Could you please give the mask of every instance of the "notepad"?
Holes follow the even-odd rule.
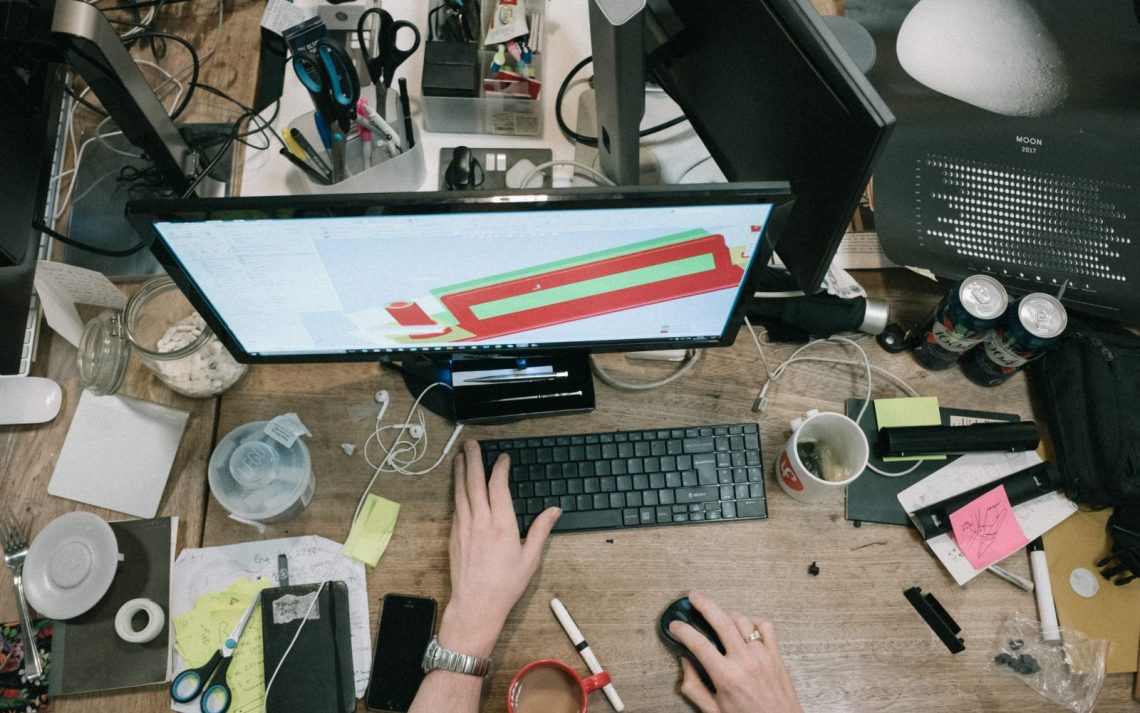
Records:
[[[908,398],[880,399],[874,400],[875,415],[879,428],[917,426],[935,426],[941,424],[941,416],[937,397],[912,397]],[[884,458],[882,462],[890,462],[924,460],[946,460],[946,455],[925,455],[921,456],[896,457]]]
[[[48,487],[49,494],[143,518],[153,518],[156,514],[190,414],[186,411],[134,398],[111,395],[99,396],[85,390],[81,396]]]
[[[400,507],[398,503],[373,494],[369,494],[358,516],[354,522],[342,553],[375,568],[388,545],[395,527]]]

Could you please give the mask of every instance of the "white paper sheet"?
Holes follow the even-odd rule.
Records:
[[[178,616],[190,610],[199,596],[209,592],[224,589],[241,577],[252,579],[265,577],[276,583],[278,555],[285,554],[289,560],[289,585],[318,583],[329,580],[345,581],[348,589],[352,653],[356,696],[363,697],[368,683],[371,661],[371,646],[368,596],[364,564],[340,554],[342,545],[326,538],[311,535],[298,537],[240,543],[233,545],[183,550],[175,561],[171,597],[171,615]],[[172,704],[172,709],[189,713],[199,713],[196,705]],[[175,649],[175,672],[184,670],[185,663]]]
[[[34,286],[42,305],[45,317],[50,327],[78,348],[84,325],[75,307],[76,303],[123,309],[127,300],[124,293],[99,272],[61,263],[39,260],[34,279]]]
[[[187,411],[124,396],[97,396],[86,389],[81,396],[48,487],[49,494],[74,500],[143,518],[155,518],[189,415]]]
[[[988,453],[967,454],[898,494],[898,501],[909,515],[926,506],[981,486],[1042,462],[1035,452],[998,454]],[[1022,530],[1029,540],[1034,540],[1078,510],[1076,504],[1060,492],[1053,492],[1014,506],[1013,511]],[[959,585],[965,584],[983,571],[972,567],[949,533],[929,539],[925,544],[943,564]]]

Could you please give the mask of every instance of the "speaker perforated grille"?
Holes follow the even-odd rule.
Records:
[[[1068,277],[1125,282],[1123,254],[1132,241],[1125,211],[1120,207],[1133,187],[1109,182],[930,154],[916,162],[916,220],[920,239],[928,249],[936,248],[988,263]]]

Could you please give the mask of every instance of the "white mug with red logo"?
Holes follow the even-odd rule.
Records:
[[[801,502],[810,503],[826,501],[835,498],[865,470],[869,455],[869,445],[861,428],[851,419],[841,414],[812,410],[807,412],[806,417],[792,421],[793,432],[777,459],[776,471],[779,484],[788,495]],[[804,463],[800,453],[801,446],[823,464],[818,475]]]

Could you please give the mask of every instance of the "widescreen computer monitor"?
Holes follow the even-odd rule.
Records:
[[[752,275],[771,255],[766,240],[777,232],[790,198],[786,184],[728,184],[663,188],[546,189],[542,191],[396,194],[146,201],[129,204],[128,217],[166,269],[238,360],[253,363],[385,360],[427,365],[453,382],[458,361],[507,355],[519,366],[541,356],[731,344],[740,325]],[[553,386],[552,394],[571,394],[568,379]],[[592,399],[592,387],[581,387],[577,406]],[[513,394],[520,397],[541,387],[531,384]],[[553,397],[543,397],[544,411],[554,404]]]
[[[789,180],[797,202],[774,248],[803,291],[819,292],[821,283],[870,178],[874,164],[894,124],[894,117],[809,0],[646,0],[644,49],[646,70],[677,103],[729,182]],[[632,102],[636,113],[643,104],[628,91],[607,97],[599,95],[598,103]],[[618,72],[623,69],[595,65],[595,77]],[[619,49],[606,53],[596,46],[594,56],[628,56]],[[612,137],[614,146],[626,144],[631,137]],[[607,114],[603,106],[598,106],[599,117]]]

